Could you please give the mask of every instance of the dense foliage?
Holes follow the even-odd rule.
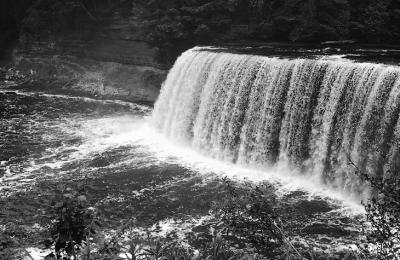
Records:
[[[53,226],[52,235],[52,241],[54,241],[54,247],[57,258],[63,254],[75,256],[81,247],[86,238],[95,233],[95,229],[98,225],[94,208],[88,208],[86,197],[82,193],[82,191],[77,191],[67,188],[59,193],[53,204],[53,208],[55,219]]]
[[[323,41],[352,39],[364,43],[378,43],[399,42],[400,36],[400,0],[373,1],[369,0],[278,0],[204,0],[200,1],[186,0],[173,0],[169,1],[153,0],[144,6],[150,11],[146,19],[150,21],[149,43],[161,50],[160,58],[168,60],[174,57],[185,48],[198,44],[211,44],[217,42],[234,42],[242,40],[261,41],[306,42],[318,43]]]
[[[361,250],[366,254],[366,257],[387,260],[400,260],[400,179],[398,178],[398,174],[389,174],[384,179],[368,175],[355,166],[356,165],[350,161],[353,166],[354,166],[355,172],[359,177],[369,183],[373,190],[373,194],[370,200],[366,203],[364,205],[366,212],[365,232],[366,238],[365,243],[360,246]]]
[[[32,4],[32,0],[22,0],[18,1],[10,0],[4,0],[0,2],[0,60],[6,51],[15,44],[18,38],[19,29],[21,21],[25,15],[27,8]]]
[[[2,33],[0,35],[0,48],[3,49],[17,42],[28,45],[35,41],[51,41],[58,37],[73,33],[78,33],[85,29],[85,33],[81,35],[90,39],[94,35],[87,32],[95,31],[101,29],[112,15],[115,10],[125,10],[130,13],[130,1],[96,0],[31,0],[6,0],[0,2],[0,29]]]
[[[258,254],[269,259],[304,259],[304,255],[309,253],[308,251],[300,253],[292,244],[287,237],[286,233],[292,218],[288,216],[290,210],[279,204],[276,195],[275,189],[271,184],[265,183],[261,183],[257,186],[251,183],[245,183],[241,185],[235,184],[227,179],[225,179],[226,195],[222,201],[215,204],[214,209],[215,215],[219,222],[219,228],[226,236],[225,238],[244,248],[249,248]]]
[[[159,49],[159,61],[172,62],[180,52],[192,46],[200,44],[238,43],[244,40],[249,41],[309,42],[314,43],[333,40],[354,40],[361,43],[400,43],[400,0],[383,0],[379,1],[367,0],[150,0],[101,0],[97,1],[87,0],[26,0],[24,1],[2,1],[1,29],[7,33],[1,35],[2,42],[8,42],[15,37],[17,31],[22,30],[22,39],[28,42],[32,39],[43,39],[47,36],[55,37],[56,35],[80,31],[84,28],[98,28],[93,30],[85,31],[84,37],[92,37],[89,32],[101,32],[101,28],[113,22],[112,17],[117,14],[132,24],[131,33],[142,35],[142,40]]]
[[[64,1],[60,0],[34,0],[20,24],[22,40],[48,40],[49,37],[57,37],[61,35],[69,34],[79,32],[85,29],[101,29],[113,13],[116,8],[125,9],[129,9],[129,5],[123,5],[128,1],[113,1],[99,0],[95,1],[87,0],[68,0]],[[84,30],[85,34],[84,36],[93,37],[93,35],[86,35],[91,30]]]

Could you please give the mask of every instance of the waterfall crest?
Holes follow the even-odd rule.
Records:
[[[253,167],[267,167],[278,163],[285,163],[298,170],[316,176],[322,181],[338,189],[355,192],[365,192],[364,184],[353,174],[354,170],[349,164],[349,158],[360,170],[383,178],[400,170],[400,67],[377,64],[318,59],[288,59],[217,52],[195,48],[182,54],[171,70],[163,86],[152,116],[152,123],[169,138],[185,143],[202,152],[215,158]]]

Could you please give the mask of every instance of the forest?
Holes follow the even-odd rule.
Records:
[[[112,22],[112,18],[117,12],[123,19],[136,21],[132,30],[151,46],[157,48],[159,60],[169,62],[186,49],[196,45],[203,45],[249,42],[320,43],[326,41],[352,40],[357,43],[388,44],[396,44],[400,42],[400,0],[384,0],[380,1],[366,0],[203,0],[123,0],[119,1],[105,0],[98,1],[88,0],[21,0],[17,1],[7,0],[1,2],[0,28],[3,32],[0,37],[1,50],[22,41],[44,40],[50,36],[60,35],[85,28],[95,28],[97,32]]]

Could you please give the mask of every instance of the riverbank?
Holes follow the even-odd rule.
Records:
[[[4,77],[8,80],[12,80],[16,82],[15,87],[33,91],[45,91],[51,93],[73,94],[107,99],[117,99],[150,105],[153,104],[157,97],[162,83],[166,75],[167,71],[147,66],[140,66],[103,61],[98,61],[91,59],[84,59],[72,56],[50,55],[44,56],[20,55],[15,58],[15,63],[9,67],[4,73]]]

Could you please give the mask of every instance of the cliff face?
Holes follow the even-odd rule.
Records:
[[[57,31],[52,30],[48,31],[43,28],[36,30],[33,34],[29,34],[29,25],[23,23],[18,46],[14,52],[14,64],[17,70],[27,76],[41,88],[57,91],[78,92],[108,98],[115,98],[151,104],[155,101],[162,83],[166,76],[169,66],[155,61],[155,51],[146,44],[141,22],[136,16],[140,14],[140,10],[132,10],[132,6],[123,4],[128,1],[121,1],[121,5],[114,6],[109,10],[107,15],[96,23],[86,14],[82,14],[83,19],[90,19],[81,23],[82,26],[69,25]],[[25,18],[25,22],[31,18],[31,14]],[[106,10],[104,6],[101,10]]]
[[[53,55],[19,55],[15,61],[15,67],[17,71],[29,79],[29,83],[24,85],[37,89],[60,93],[80,94],[104,98],[125,100],[151,105],[156,100],[162,83],[166,75],[166,71],[147,66],[140,66],[108,61],[101,61],[73,56]]]

